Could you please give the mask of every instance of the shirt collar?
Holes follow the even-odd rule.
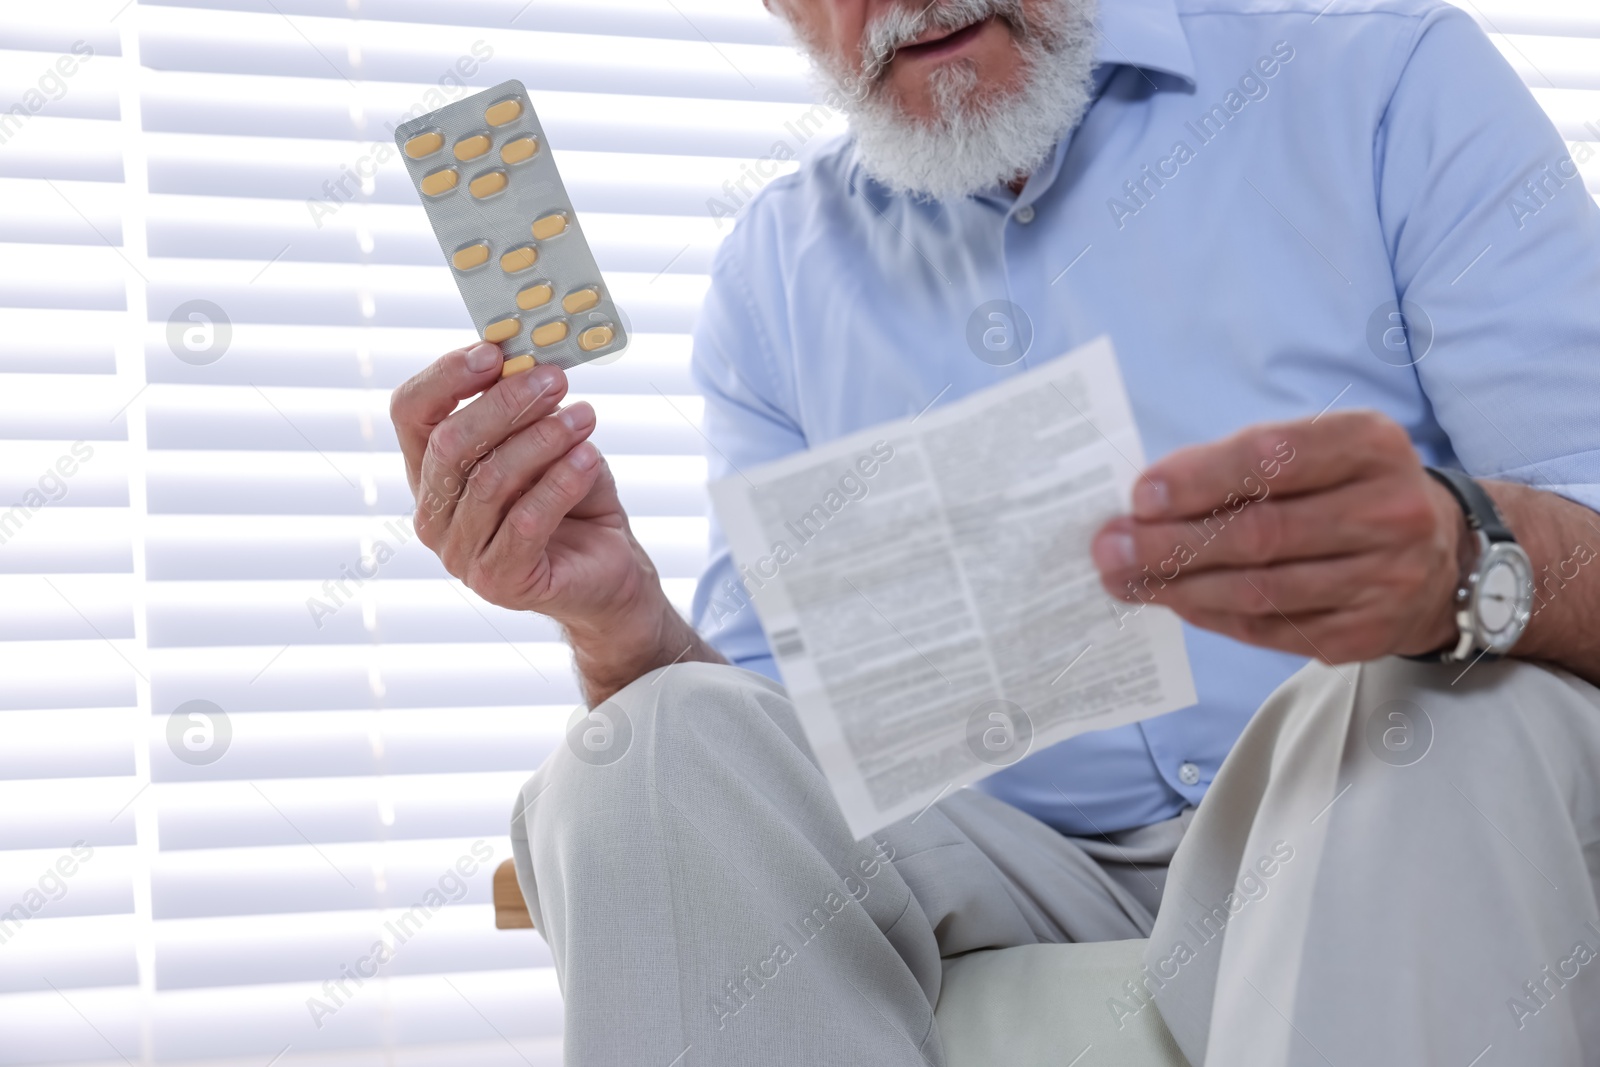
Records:
[[[1191,89],[1196,83],[1193,56],[1176,8],[1176,0],[1100,0],[1094,91],[1096,100],[1119,66],[1173,75]],[[1066,131],[1051,153],[1013,202],[1008,190],[997,189],[988,194],[1014,210],[1031,204],[1053,185],[1059,173],[1067,147],[1076,131]]]
[[[1096,61],[1102,68],[1123,65],[1172,74],[1193,86],[1196,82],[1194,58],[1177,11],[1175,0],[1100,0],[1098,20],[1099,28]]]

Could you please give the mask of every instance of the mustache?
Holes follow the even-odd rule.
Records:
[[[879,17],[868,27],[863,39],[861,79],[869,84],[879,79],[900,48],[932,30],[954,31],[995,16],[1006,19],[1020,39],[1030,35],[1021,0],[932,0],[919,8],[895,7]]]

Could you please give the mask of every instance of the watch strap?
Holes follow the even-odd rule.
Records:
[[[1516,540],[1488,492],[1473,478],[1461,471],[1436,468],[1430,466],[1423,469],[1448,489],[1464,512],[1469,526],[1484,533],[1491,543],[1509,542]]]

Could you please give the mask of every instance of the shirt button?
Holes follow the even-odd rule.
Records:
[[[1187,786],[1194,786],[1200,781],[1200,768],[1192,762],[1184,762],[1178,770],[1178,776],[1181,783]]]
[[[1022,224],[1029,224],[1035,219],[1035,209],[1030,205],[1024,205],[1015,211],[1014,216],[1017,221]]]

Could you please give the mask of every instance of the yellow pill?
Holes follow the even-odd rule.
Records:
[[[483,339],[490,342],[499,343],[516,335],[520,328],[520,320],[513,316],[490,323],[484,330]]]
[[[421,191],[427,196],[436,196],[449,191],[456,187],[459,177],[458,172],[453,168],[448,168],[426,175],[420,182]]]
[[[615,335],[613,329],[608,326],[601,325],[590,328],[579,335],[578,341],[579,347],[585,351],[595,351],[611,343]]]
[[[563,214],[558,213],[549,215],[535,221],[532,225],[532,235],[537,239],[549,239],[564,232],[567,227],[567,217]]]
[[[472,180],[469,186],[470,191],[473,196],[480,199],[488,197],[502,191],[507,186],[507,178],[505,172],[496,170],[482,175]]]
[[[592,287],[574,291],[565,296],[561,305],[568,314],[576,314],[589,309],[597,305],[600,298],[598,290]]]
[[[465,161],[477,158],[488,152],[490,145],[490,140],[488,136],[480,134],[465,138],[457,142],[454,148],[454,155],[458,160]]]
[[[504,361],[501,372],[502,379],[529,369],[535,365],[534,357],[530,354],[523,354]]]
[[[548,284],[538,284],[523,289],[517,294],[516,299],[517,306],[523,310],[531,310],[547,304],[553,298],[553,287]]]
[[[407,156],[413,159],[421,159],[438,151],[443,146],[443,139],[442,134],[436,131],[430,131],[413,137],[405,143],[404,150]]]
[[[489,258],[489,250],[488,245],[480,242],[461,249],[453,255],[452,262],[456,269],[465,271],[481,265]]]
[[[525,246],[504,253],[500,260],[501,269],[508,274],[528,269],[537,261],[538,255],[537,250],[531,246]]]
[[[524,137],[509,142],[502,147],[500,157],[507,164],[516,164],[533,157],[539,150],[538,141],[532,137]]]
[[[514,120],[521,114],[522,108],[520,102],[515,99],[498,102],[486,109],[485,120],[490,126],[497,127],[502,126]]]
[[[567,322],[558,320],[536,328],[532,334],[533,343],[538,347],[546,347],[554,344],[564,339],[568,332]]]

